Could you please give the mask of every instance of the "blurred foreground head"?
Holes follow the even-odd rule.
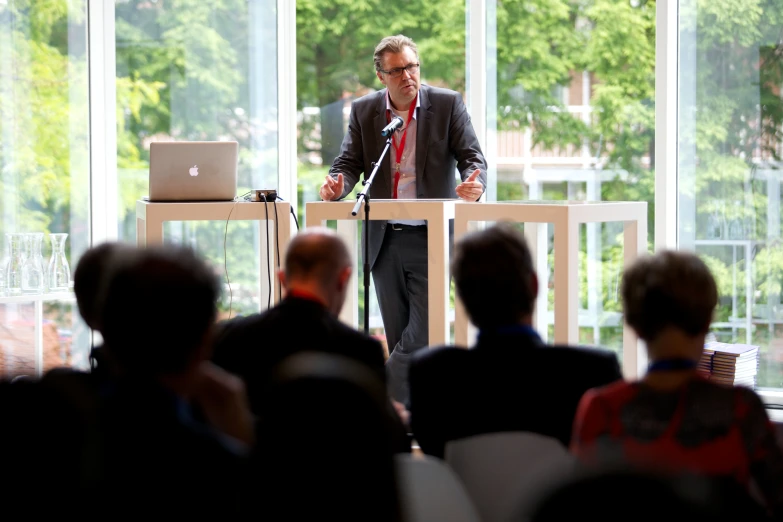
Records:
[[[399,510],[393,457],[395,450],[393,422],[384,385],[376,375],[362,364],[341,356],[310,352],[292,356],[280,364],[260,410],[259,469],[263,470],[263,488],[270,513],[285,512],[289,520],[331,519],[349,521],[399,521]]]
[[[87,325],[94,330],[101,331],[101,315],[103,308],[99,300],[104,293],[104,287],[111,269],[119,262],[135,251],[135,247],[128,244],[117,242],[106,242],[88,249],[79,260],[74,272],[74,292],[80,314]]]
[[[769,520],[760,506],[732,479],[713,478],[689,474],[671,475],[651,473],[622,465],[618,467],[577,472],[572,479],[565,481],[544,496],[531,516],[524,519],[533,522],[557,522],[571,520],[600,520],[604,522],[623,522],[631,520],[642,522],[658,522],[666,520],[686,520],[692,522],[733,522],[739,520],[750,522]]]
[[[209,356],[209,337],[216,315],[216,304],[220,294],[218,279],[207,265],[193,250],[182,246],[166,245],[134,250],[112,270],[105,289],[102,333],[113,359],[123,372],[136,374],[163,375],[175,375],[185,373]]]

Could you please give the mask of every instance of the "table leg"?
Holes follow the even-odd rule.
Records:
[[[623,330],[623,355],[622,366],[623,374],[626,379],[631,379],[639,377],[643,374],[647,364],[647,357],[632,329],[624,321]],[[646,215],[643,221],[634,221],[624,222],[623,240],[624,244],[623,261],[623,270],[631,265],[637,258],[639,254],[647,251]]]
[[[455,302],[455,316],[454,320],[455,330],[455,337],[454,341],[457,346],[467,347],[471,345],[470,335],[470,324],[467,313],[461,300],[456,295]],[[454,222],[454,241],[457,242],[468,233],[468,221],[455,217]]]
[[[444,215],[435,220],[428,220],[428,298],[429,320],[429,342],[430,346],[445,344],[449,341],[448,309],[449,305],[449,272],[446,268],[448,264],[449,250],[449,221]]]
[[[142,247],[146,245],[146,220],[141,218],[137,217],[136,221],[137,227],[137,240],[136,242],[137,246]]]
[[[578,222],[568,214],[566,216],[556,221],[554,226],[555,274],[555,321],[554,342],[561,344],[578,344],[579,338],[578,316],[579,302],[578,284],[579,256],[579,233]]]
[[[346,299],[339,316],[340,320],[352,327],[359,329],[358,296],[359,285],[358,280],[359,269],[362,265],[361,255],[359,255],[358,226],[358,220],[337,220],[337,235],[344,241],[348,248],[353,265],[349,286],[346,293]],[[308,221],[308,226],[311,226]]]
[[[35,320],[34,318],[35,327],[34,336],[35,334],[34,351],[34,372],[36,377],[41,377],[44,371],[43,362],[43,299],[36,299],[34,303],[35,313]]]
[[[292,221],[290,212],[284,214],[279,208],[278,210],[279,214],[278,216],[279,222],[276,223],[276,227],[278,236],[278,244],[281,245],[279,255],[280,263],[284,265],[287,252],[287,246],[291,240],[292,230],[291,231]],[[282,298],[280,285],[275,284],[275,302],[278,303]],[[278,270],[282,269],[282,266],[277,266]],[[286,211],[285,204],[283,206]]]
[[[163,245],[163,223],[160,219],[149,217],[149,211],[145,223],[145,245],[150,246],[159,245]]]
[[[529,223],[524,223],[524,234],[528,244],[533,262],[535,271],[539,282],[539,290],[536,298],[533,319],[533,326],[546,343],[548,335],[548,261],[547,254],[548,246],[547,223]]]
[[[259,222],[259,247],[260,301],[260,306],[261,310],[265,310],[275,305],[276,281],[277,277],[274,268],[276,262],[274,258],[275,238],[274,221],[262,219]]]

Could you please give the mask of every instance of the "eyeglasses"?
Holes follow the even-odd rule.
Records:
[[[379,72],[386,74],[393,78],[397,78],[403,75],[403,71],[407,71],[409,75],[413,75],[419,72],[420,63],[413,63],[401,68],[396,68],[388,70],[379,69]]]

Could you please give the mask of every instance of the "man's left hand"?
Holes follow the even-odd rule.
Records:
[[[200,365],[198,373],[198,381],[192,397],[193,402],[200,406],[209,424],[214,428],[250,446],[255,443],[254,420],[248,402],[244,383],[242,379],[226,371],[210,362],[206,361]]]
[[[456,193],[462,200],[474,202],[480,198],[484,191],[484,185],[477,179],[481,172],[478,168],[468,177],[467,180],[459,184],[456,188]]]
[[[391,399],[392,404],[403,425],[408,429],[409,429],[410,414],[403,404],[395,400]]]

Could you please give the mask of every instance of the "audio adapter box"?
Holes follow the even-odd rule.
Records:
[[[275,201],[277,197],[277,193],[275,189],[257,189],[252,192],[251,200],[257,202],[271,202]]]

